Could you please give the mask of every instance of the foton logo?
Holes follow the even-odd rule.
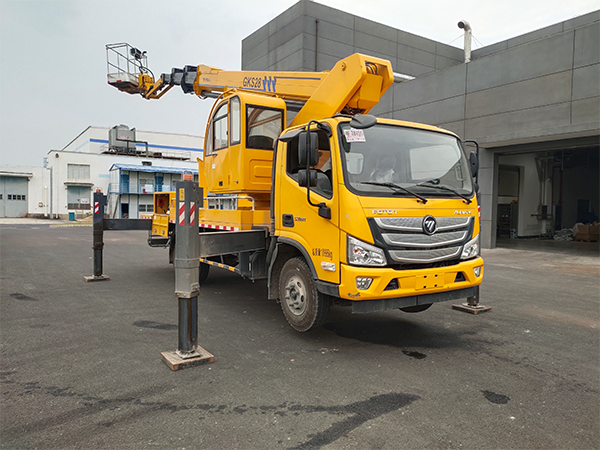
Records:
[[[372,214],[375,215],[395,215],[397,214],[397,210],[372,210]]]
[[[437,222],[435,218],[430,215],[426,215],[423,220],[422,225],[423,232],[427,235],[433,235],[437,230]]]

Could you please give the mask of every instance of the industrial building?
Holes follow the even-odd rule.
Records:
[[[596,220],[599,213],[600,63],[600,10],[472,51],[447,45],[307,0],[302,0],[244,39],[242,43],[242,70],[320,71],[331,69],[337,60],[357,52],[391,60],[394,71],[416,78],[392,86],[372,112],[378,116],[436,125],[454,132],[463,139],[476,139],[480,145],[480,187],[482,242],[484,248],[495,248],[497,236],[529,237],[549,235],[556,230]],[[471,28],[465,20],[462,28]]]
[[[44,167],[0,166],[0,217],[40,217],[70,219],[78,219],[91,214],[92,192],[99,190],[108,195],[108,213],[113,218],[139,218],[153,211],[153,192],[171,190],[183,172],[190,172],[197,177],[198,169],[197,158],[202,156],[203,138],[198,136],[140,131],[122,125],[111,128],[88,127],[61,150],[51,150],[44,159]]]

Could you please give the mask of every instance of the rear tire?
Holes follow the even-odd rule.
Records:
[[[317,291],[310,269],[302,257],[295,257],[287,261],[283,266],[280,277],[279,290],[279,296],[283,312],[289,324],[296,330],[300,332],[304,332],[319,327],[325,323],[331,303],[330,297]]]
[[[423,305],[419,305],[408,307],[400,308],[398,308],[404,312],[411,313],[416,313],[424,311],[428,309],[433,305],[431,304],[427,304]]]

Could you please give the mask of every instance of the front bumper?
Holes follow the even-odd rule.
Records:
[[[389,268],[381,268],[359,267],[341,264],[341,282],[339,286],[339,297],[356,302],[375,300],[381,300],[420,296],[426,296],[432,294],[442,294],[475,287],[481,284],[483,276],[483,260],[480,256],[451,266],[412,270],[396,270]],[[365,290],[358,290],[356,281],[356,277],[369,277],[373,279],[369,288]],[[478,277],[474,271],[478,267],[482,267]],[[444,295],[436,297],[432,296],[429,299],[449,297]],[[463,298],[469,295],[455,297]],[[397,279],[397,286],[393,281]],[[465,295],[471,291],[464,291]],[[446,298],[451,300],[456,298]]]

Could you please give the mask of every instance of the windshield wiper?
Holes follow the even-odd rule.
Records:
[[[427,199],[401,186],[394,183],[386,182],[376,182],[366,181],[359,184],[365,184],[379,186],[387,187],[392,189],[396,189],[411,195],[415,197],[420,200],[423,204],[427,204]]]
[[[416,184],[416,186],[423,187],[427,187],[440,190],[448,191],[453,193],[462,198],[466,201],[467,204],[469,204],[473,201],[471,199],[460,193],[456,190],[447,186],[443,185],[439,185],[435,184],[435,180],[429,180],[427,181],[422,183]],[[437,180],[438,182],[439,184],[439,180]]]

